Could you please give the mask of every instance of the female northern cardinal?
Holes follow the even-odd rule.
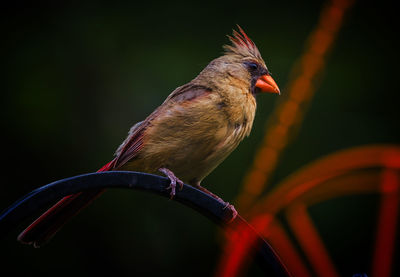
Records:
[[[199,185],[201,181],[231,153],[251,130],[256,108],[255,95],[260,92],[280,93],[279,89],[270,74],[257,48],[240,27],[238,32],[233,30],[233,37],[228,36],[233,45],[224,45],[225,51],[224,55],[210,62],[204,70],[192,81],[174,90],[158,108],[144,120],[138,123],[131,128],[128,136],[117,150],[115,158],[98,171],[121,170],[141,171],[151,173],[163,172],[170,180],[171,197],[174,196],[177,182],[181,187],[185,182],[211,195],[225,204],[232,212],[232,219],[237,213],[234,207]],[[33,244],[37,247],[49,240],[63,225],[70,218],[76,214],[104,191],[98,190],[79,193],[65,197],[43,214],[19,235],[18,240],[24,243]]]

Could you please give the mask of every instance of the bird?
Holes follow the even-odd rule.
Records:
[[[223,46],[224,51],[221,56],[212,60],[194,79],[172,91],[162,104],[142,121],[135,124],[130,130],[127,137],[118,148],[113,159],[97,172],[117,170],[142,172],[166,175],[171,182],[167,188],[172,199],[176,193],[176,188],[181,189],[185,182],[217,199],[230,211],[233,219],[238,215],[234,207],[200,185],[202,180],[226,158],[251,131],[256,110],[256,96],[262,93],[273,93],[280,94],[280,90],[271,75],[256,45],[238,24],[237,29],[228,37],[231,43]],[[103,193],[105,189],[99,189],[77,193],[64,197],[46,211],[23,231],[18,237],[19,242],[39,247],[49,241],[66,222]]]

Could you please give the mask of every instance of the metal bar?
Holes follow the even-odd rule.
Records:
[[[112,171],[108,172],[89,173],[56,181],[47,185],[41,187],[29,193],[17,201],[7,209],[0,216],[0,238],[3,237],[29,218],[53,204],[63,197],[72,194],[91,189],[116,188],[139,189],[160,195],[169,198],[169,191],[166,190],[169,184],[169,180],[167,178],[155,175],[137,172],[119,171]],[[290,276],[289,274],[271,247],[260,235],[255,233],[254,229],[241,217],[237,216],[233,222],[229,222],[229,211],[224,208],[224,204],[194,187],[185,184],[182,190],[177,190],[176,194],[173,200],[177,201],[197,211],[217,224],[224,228],[228,228],[240,225],[248,228],[250,233],[254,233],[257,237],[257,243],[254,248],[255,250],[255,259],[260,265],[264,272],[270,276]]]

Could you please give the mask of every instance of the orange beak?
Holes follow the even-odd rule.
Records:
[[[255,85],[255,87],[259,88],[262,92],[269,93],[276,93],[280,94],[280,91],[277,85],[273,79],[270,75],[266,74],[267,75],[262,75],[257,81]]]

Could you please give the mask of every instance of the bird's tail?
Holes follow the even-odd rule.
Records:
[[[98,189],[78,193],[67,196],[63,198],[50,208],[25,229],[18,237],[18,241],[27,244],[33,244],[34,247],[39,247],[51,239],[62,226],[70,219],[77,214],[105,191],[105,189]],[[113,168],[115,160],[113,160],[102,167],[98,172],[109,171]]]

